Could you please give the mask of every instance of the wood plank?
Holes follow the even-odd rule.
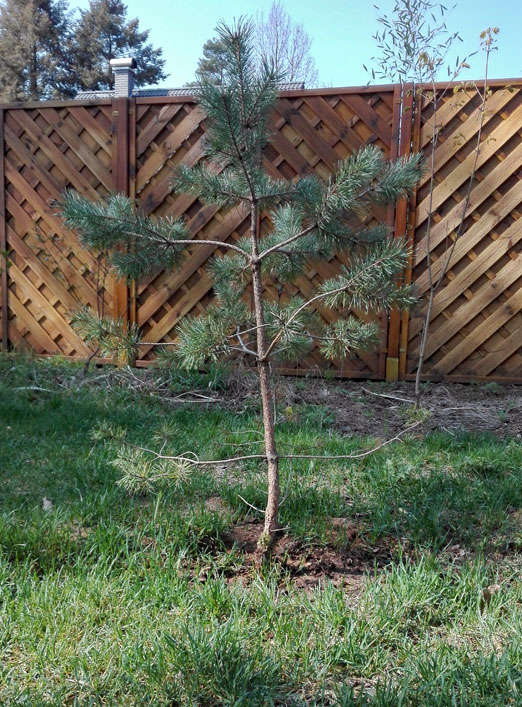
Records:
[[[366,143],[347,125],[322,97],[316,96],[305,98],[305,102],[342,142],[352,153],[364,147]]]
[[[514,222],[499,238],[489,244],[476,259],[469,262],[468,266],[436,293],[433,304],[432,319],[440,314],[489,270],[522,239],[522,229],[518,222]],[[420,319],[414,318],[411,325],[411,337],[415,337],[422,327]],[[423,319],[426,313],[426,304],[418,315]]]
[[[62,317],[57,310],[42,294],[15,264],[16,263],[12,263],[10,277],[40,310],[47,320],[53,324],[60,333],[61,337],[71,345],[74,350],[87,354],[90,352],[82,340],[71,327],[69,322]]]
[[[128,194],[130,198],[135,204],[136,196],[136,166],[137,162],[136,151],[137,126],[136,117],[137,110],[135,100],[131,100],[129,104],[128,118],[129,124],[129,138],[128,161],[129,185],[129,190]],[[137,319],[137,303],[136,299],[137,289],[137,284],[134,279],[128,283],[128,321],[132,324],[136,323]]]
[[[415,246],[415,210],[418,192],[418,187],[415,187],[409,199],[407,219],[407,241],[411,251],[405,273],[405,284],[410,285],[413,280],[413,269]],[[406,374],[409,336],[409,332],[410,314],[409,310],[403,310],[401,314],[401,324],[399,354],[399,379],[403,380]],[[418,104],[418,97],[413,92],[412,130],[411,141],[411,151],[417,154],[420,150],[421,109]]]
[[[173,308],[156,323],[153,325],[146,335],[148,341],[157,342],[161,342],[176,326],[212,288],[213,284],[209,276],[205,273],[199,279],[196,285],[179,300]],[[153,347],[149,346],[140,346],[140,358],[143,358]]]
[[[339,156],[330,146],[325,140],[323,140],[306,119],[292,105],[288,100],[279,100],[275,107],[278,114],[285,118],[288,124],[293,127],[296,131],[305,141],[308,146],[309,146],[331,171],[335,171],[338,163],[340,160]]]
[[[140,157],[150,144],[172,119],[184,108],[183,104],[173,104],[167,105],[160,109],[156,115],[152,116],[147,125],[140,129],[136,142],[137,144],[137,156]]]
[[[7,351],[9,347],[9,299],[8,268],[7,235],[5,193],[5,141],[4,126],[5,111],[0,109],[0,229],[1,273],[0,292],[1,314],[1,334],[2,350]]]
[[[5,141],[6,145],[19,160],[26,167],[34,174],[41,183],[45,185],[46,189],[58,197],[67,185],[67,181],[64,179],[60,182],[56,180],[54,176],[50,174],[47,165],[41,163],[33,152],[30,151],[22,141],[17,137],[7,123],[5,126]],[[12,159],[10,160],[13,170],[18,171],[17,165],[13,164]]]
[[[157,181],[149,182],[141,190],[140,185],[140,168],[138,168],[137,177],[137,192],[140,206],[147,215],[151,215],[164,201],[174,190],[172,184],[172,167],[167,163],[161,168],[168,171],[161,180],[157,176]],[[204,157],[205,151],[203,137],[196,142],[186,154],[184,158],[183,163],[189,166],[194,166]]]
[[[8,228],[8,234],[9,245],[31,269],[38,277],[61,302],[64,306],[70,310],[74,310],[82,304],[60,281],[52,272],[50,272],[37,256],[18,235],[13,229]]]
[[[275,130],[270,137],[270,143],[279,154],[294,170],[296,172],[296,176],[299,177],[312,173],[312,169],[308,162],[288,139],[280,130]]]
[[[391,142],[391,126],[385,121],[381,117],[360,95],[341,95],[341,101],[351,109],[371,130],[385,145],[390,146]]]
[[[522,127],[522,103],[501,124],[497,126],[487,138],[482,141],[476,164],[477,170],[500,151],[501,147],[513,137]],[[475,161],[475,152],[473,151],[453,169],[450,175],[435,187],[433,191],[432,213],[470,178]],[[422,224],[428,216],[430,204],[429,195],[417,206],[417,225]],[[496,169],[501,169],[507,177],[511,172],[505,164],[507,158],[500,162]],[[511,154],[519,151],[514,149]]]
[[[190,238],[197,242],[197,233],[210,223],[214,217],[220,212],[220,207],[211,206],[207,206],[201,208],[187,224],[187,230]],[[153,283],[158,279],[161,273],[155,273],[142,279],[137,285],[137,291],[140,295]],[[195,248],[196,247],[186,246],[187,254],[189,254],[193,251],[201,252],[201,247]],[[209,246],[212,250],[208,252],[213,252],[213,247]],[[221,222],[216,219],[219,224]]]
[[[67,112],[68,116],[72,117],[77,124],[82,126],[86,131],[97,143],[107,156],[112,156],[112,146],[111,123],[110,119],[100,110],[98,114],[99,117],[95,118],[91,112],[82,106],[70,108]]]
[[[438,362],[434,368],[438,373],[443,375],[448,374],[465,361],[467,357],[476,350],[478,341],[481,347],[485,345],[488,339],[492,336],[505,324],[522,310],[522,289],[519,289],[515,294],[497,307],[495,312],[482,321],[478,326],[474,328],[472,340],[468,337],[458,344],[445,356]],[[482,358],[480,362],[472,365],[469,374],[480,376],[487,376],[515,351],[522,347],[522,341],[519,330],[506,339],[506,347],[492,352]]]
[[[191,136],[199,127],[204,117],[203,111],[198,107],[193,110],[189,115],[178,124],[166,140],[164,140],[140,166],[137,175],[137,189],[140,193],[154,175],[158,173],[180,148]]]
[[[43,151],[57,168],[64,175],[75,190],[91,199],[95,200],[99,197],[96,192],[89,182],[80,174],[55,145],[44,133],[40,128],[27,114],[22,111],[17,111],[11,114],[16,116],[16,120],[35,144]]]
[[[116,191],[128,197],[129,191],[129,117],[130,99],[126,97],[119,97],[114,100],[113,106],[114,126],[116,131],[112,141],[115,146],[116,165],[113,169],[113,175]],[[122,319],[127,325],[128,321],[129,290],[126,280],[113,275],[112,280],[112,291],[113,303],[111,314],[115,319]]]
[[[467,253],[480,243],[495,227],[513,211],[522,205],[522,181],[519,181],[505,194],[484,214],[458,238],[451,255],[447,270],[450,270],[467,255]],[[429,278],[426,270],[416,278],[416,289],[421,295],[429,289]],[[438,277],[447,259],[446,254],[431,263],[432,275],[434,279]]]
[[[47,248],[63,273],[66,280],[76,287],[81,294],[84,302],[94,308],[96,307],[97,299],[96,294],[87,281],[81,277],[61,250],[57,246],[53,239],[48,239],[45,244],[45,248]],[[6,199],[7,213],[12,215],[17,223],[22,225],[26,233],[32,233],[31,227],[33,223],[29,216],[7,192]]]
[[[504,158],[493,171],[489,173],[487,178],[476,184],[472,190],[467,211],[468,215],[480,206],[499,187],[508,179],[510,175],[516,173],[522,165],[522,143]],[[451,235],[461,222],[464,203],[461,201],[455,205],[441,221],[432,225],[430,243],[432,250]],[[424,236],[418,240],[416,246],[415,265],[417,266],[426,256],[426,237]],[[416,228],[419,224],[418,219]]]
[[[435,119],[438,126],[444,126],[452,120],[459,112],[465,108],[476,95],[475,90],[471,91],[460,91],[457,93],[449,92],[444,89],[441,93],[447,96],[446,100],[439,94],[437,97],[437,102],[444,101],[442,104],[437,106],[436,115]],[[422,149],[426,148],[432,140],[433,132],[433,113],[428,117],[423,116],[420,137],[420,145]],[[433,112],[433,106],[430,99],[424,98],[422,100],[423,104],[421,108],[423,115],[427,110],[428,106]],[[432,93],[431,87],[428,91]]]
[[[209,259],[216,250],[214,246],[203,245],[195,246],[193,253],[185,260],[181,269],[172,274],[162,287],[145,297],[138,310],[138,324],[143,327],[148,320],[186,281],[190,277]],[[209,234],[212,240],[218,240],[224,242],[230,235],[244,220],[248,216],[247,208],[241,209],[232,209],[218,227]]]
[[[52,354],[57,354],[62,353],[55,341],[49,335],[45,330],[31,315],[15,295],[11,292],[9,304],[10,309],[16,317],[31,334],[36,341],[39,347],[38,353],[46,352]],[[11,322],[10,327],[15,326],[15,322]]]
[[[60,234],[66,242],[70,252],[74,252],[76,257],[82,261],[82,265],[88,269],[96,267],[97,263],[96,256],[81,247],[77,237],[64,226],[63,222],[57,215],[49,203],[44,200],[32,187],[17,170],[12,168],[10,162],[6,159],[5,166],[7,182],[12,184],[23,196],[26,202],[45,223],[52,233]],[[18,213],[27,225],[26,233],[34,233],[36,219],[30,217],[9,194],[9,202]],[[10,212],[10,206],[7,211]]]
[[[409,157],[411,149],[413,106],[413,84],[408,83],[397,89],[394,95],[395,99],[395,108],[393,116],[393,128],[392,133],[395,139],[391,147],[391,158],[396,159],[400,154],[400,157]],[[398,366],[399,356],[401,325],[401,310],[393,307],[389,314],[388,325],[387,359],[391,359],[386,376],[390,381],[399,378],[399,370]],[[402,197],[391,211],[388,222],[393,225],[394,238],[404,238],[406,234],[409,200]],[[406,274],[402,273],[397,280],[398,286]],[[402,128],[399,135],[399,128],[402,114]],[[408,267],[411,271],[411,263]]]
[[[492,280],[470,300],[464,304],[448,319],[444,319],[444,325],[437,330],[434,329],[432,320],[431,334],[428,339],[425,356],[426,361],[439,349],[482,311],[486,307],[492,303],[502,292],[516,281],[520,276],[520,263],[516,259],[506,264],[493,280]],[[477,345],[477,340],[474,335],[469,337],[469,346],[473,347]]]
[[[443,379],[449,383],[471,383],[475,384],[481,382],[489,383],[494,382],[507,385],[512,384],[517,385],[522,382],[522,377],[510,376],[510,375],[481,377],[469,375],[448,375]],[[439,382],[441,379],[440,375],[427,373],[421,376],[421,381],[434,381]],[[408,373],[405,377],[406,380],[415,380],[415,374]]]
[[[520,333],[520,323],[517,330],[511,333],[504,341],[501,348],[491,352],[482,359],[472,370],[473,374],[481,376],[490,376],[496,373],[498,368],[509,358],[519,351],[522,355],[522,347]],[[522,372],[522,366],[519,370]],[[518,306],[520,311],[520,304]]]
[[[100,162],[88,147],[71,127],[66,122],[62,120],[58,112],[51,108],[41,112],[42,116],[46,119],[50,126],[61,138],[83,163],[97,178],[107,191],[111,191],[113,179],[111,173],[102,162]]]
[[[481,120],[482,106],[479,106],[471,113],[465,119],[452,134],[445,136],[443,143],[440,139],[435,151],[434,170],[436,174],[453,156],[463,148],[466,143],[476,136],[480,128]],[[514,94],[506,90],[497,90],[487,99],[484,108],[484,116],[482,121],[483,127],[502,110],[513,99]],[[422,186],[430,180],[430,171],[427,171],[420,179],[419,186]]]

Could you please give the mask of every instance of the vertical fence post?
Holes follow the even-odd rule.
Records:
[[[5,111],[0,108],[0,250],[2,254],[1,259],[1,280],[0,287],[1,291],[2,333],[2,350],[7,351],[9,347],[9,322],[8,299],[8,267],[7,238],[5,184],[5,152],[4,129],[4,117]]]
[[[116,192],[129,196],[134,197],[135,187],[135,102],[132,98],[124,96],[113,98],[112,105],[113,124],[112,122],[113,138],[112,159],[114,186]],[[133,283],[130,287],[126,280],[114,277],[113,282],[113,305],[112,312],[114,317],[123,320],[125,326],[135,321],[135,287]],[[133,365],[134,361],[126,360],[119,362]]]
[[[128,100],[128,195],[132,200],[136,200],[136,127],[136,100],[130,97]],[[133,323],[137,323],[137,288],[136,281],[133,279],[129,286],[129,298],[128,313],[129,321]]]
[[[410,249],[410,254],[407,267],[405,273],[405,284],[411,284],[413,277],[413,266],[415,239],[416,217],[417,187],[415,187],[408,201],[408,210],[406,228],[406,234],[408,245]],[[411,136],[411,150],[414,154],[420,150],[420,139],[422,108],[422,99],[417,96],[415,90],[415,86],[412,85],[412,92],[413,98],[411,114],[411,124],[413,132]],[[404,380],[406,372],[406,367],[408,351],[408,344],[409,312],[406,310],[402,312],[401,322],[399,358],[399,378]]]
[[[412,83],[407,83],[397,87],[394,93],[399,106],[398,156],[407,158],[411,153],[411,147],[413,112],[414,100],[413,102],[414,87]],[[389,318],[388,339],[386,365],[386,381],[395,381],[399,379],[400,342],[401,338],[401,312],[394,308],[390,313]],[[395,210],[394,238],[406,237],[408,215],[408,199],[404,198],[397,203]],[[407,279],[406,271],[403,278]]]
[[[128,114],[128,97],[118,97],[112,100],[113,130],[113,144],[112,148],[114,189],[118,193],[128,195],[129,188],[128,165],[128,141],[129,137]],[[113,282],[113,316],[128,321],[128,286],[125,280],[114,277]]]

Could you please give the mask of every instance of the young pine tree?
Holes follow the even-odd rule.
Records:
[[[348,316],[325,328],[311,310],[315,302],[327,307],[382,310],[391,306],[406,306],[413,302],[411,287],[396,285],[408,255],[404,241],[390,238],[385,224],[364,228],[353,224],[373,203],[388,205],[412,190],[420,175],[419,157],[387,163],[379,149],[370,146],[339,164],[336,175],[325,183],[315,176],[305,176],[293,183],[270,176],[262,167],[262,152],[270,137],[269,121],[281,78],[268,63],[256,69],[253,25],[241,20],[235,28],[218,27],[219,37],[225,48],[222,85],[203,80],[197,87],[197,98],[208,116],[207,153],[210,163],[193,168],[182,167],[176,179],[178,190],[192,193],[204,202],[221,206],[240,205],[248,211],[250,227],[248,235],[233,243],[191,238],[183,222],[166,219],[151,222],[123,195],[113,195],[104,202],[93,203],[73,193],[66,195],[62,211],[68,226],[76,228],[87,247],[100,250],[120,247],[113,251],[112,263],[120,274],[135,279],[159,268],[176,268],[182,264],[186,245],[214,245],[225,254],[214,259],[210,267],[217,301],[202,317],[185,319],[178,329],[177,360],[186,368],[199,368],[210,362],[245,354],[255,359],[259,382],[264,438],[264,453],[248,456],[264,460],[267,469],[268,491],[264,530],[259,541],[260,550],[269,548],[277,533],[279,505],[279,455],[276,438],[270,361],[275,358],[296,360],[317,340],[325,357],[336,358],[376,345],[378,327]],[[333,251],[349,251],[351,264],[334,277],[324,282],[310,300],[266,301],[265,280],[292,281],[302,273],[308,260],[326,258]],[[258,220],[261,210],[269,213],[272,231],[262,236]],[[210,463],[182,455],[172,459],[181,466]],[[245,293],[251,287],[253,307]],[[92,330],[100,330],[93,318]]]

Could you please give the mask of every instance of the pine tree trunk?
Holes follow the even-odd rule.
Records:
[[[275,534],[279,527],[278,517],[280,496],[278,454],[275,439],[275,432],[272,388],[270,378],[269,365],[267,361],[260,361],[258,365],[264,430],[265,452],[267,459],[268,485],[268,495],[265,513],[265,521],[263,533],[259,540],[258,546],[260,550],[269,550],[275,541]]]
[[[37,50],[35,45],[32,51],[32,55],[30,64],[29,77],[29,100],[35,101],[39,99],[38,92],[37,60]]]
[[[269,362],[265,357],[267,348],[266,341],[262,291],[261,264],[258,260],[258,242],[259,238],[258,209],[256,204],[252,204],[251,213],[251,226],[252,260],[251,264],[254,310],[257,332],[257,361],[260,389],[264,434],[265,452],[267,460],[268,492],[264,529],[258,541],[258,550],[261,555],[266,555],[270,550],[274,542],[276,533],[279,527],[278,517],[280,496],[278,455],[275,437],[274,399],[270,374]]]

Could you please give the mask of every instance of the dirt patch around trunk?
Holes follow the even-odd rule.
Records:
[[[355,525],[346,519],[333,519],[333,531],[341,533],[342,544],[335,543],[318,545],[307,543],[282,533],[276,542],[271,554],[270,563],[280,570],[283,584],[285,579],[291,581],[294,588],[309,591],[328,582],[337,587],[341,586],[351,593],[358,595],[365,577],[374,570],[388,565],[392,559],[391,549],[384,544],[374,544],[371,548],[366,544]],[[230,580],[247,582],[256,562],[256,545],[263,528],[262,522],[255,521],[234,525],[224,537],[225,546],[230,550],[238,550],[242,556],[242,567],[235,571],[227,572]]]

